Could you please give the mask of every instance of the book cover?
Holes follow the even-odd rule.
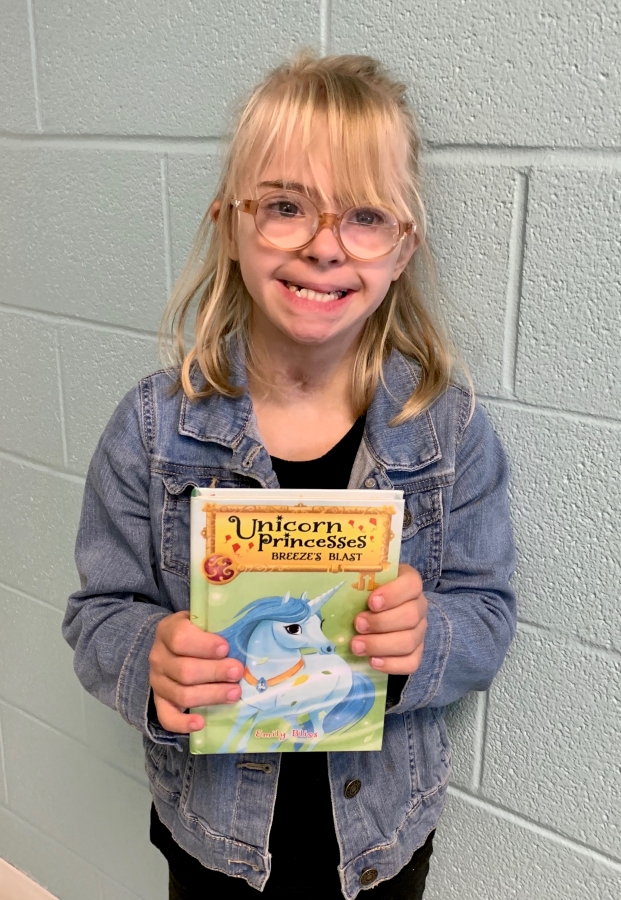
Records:
[[[401,491],[309,491],[196,488],[191,497],[190,619],[202,629],[221,634],[229,642],[230,655],[244,664],[241,699],[236,703],[194,709],[205,718],[205,728],[190,735],[191,754],[380,750],[382,744],[387,677],[350,652],[354,617],[367,607],[369,592],[397,576],[403,515],[403,500]]]

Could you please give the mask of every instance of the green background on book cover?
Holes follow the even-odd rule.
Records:
[[[384,719],[387,676],[372,669],[366,660],[352,654],[349,645],[354,633],[353,620],[357,613],[367,608],[367,601],[370,591],[355,589],[358,573],[277,572],[243,573],[226,585],[210,585],[202,574],[201,566],[205,545],[199,531],[204,525],[204,517],[199,526],[192,527],[192,554],[190,591],[192,620],[200,627],[211,632],[220,632],[233,623],[238,612],[249,603],[260,598],[284,595],[288,590],[292,597],[300,597],[305,590],[310,600],[342,582],[343,586],[322,606],[323,634],[336,646],[336,651],[350,666],[354,672],[364,673],[374,684],[376,697],[372,708],[360,721],[324,736],[312,746],[316,751],[381,750]],[[190,736],[190,751],[197,754],[221,752],[238,714],[239,704],[194,709],[205,717],[206,727]],[[250,719],[225,752],[235,752],[241,737],[258,727],[264,732],[304,729],[307,716],[303,713],[293,726],[281,717]],[[397,574],[400,541],[392,538],[389,549],[390,569],[375,575],[375,584],[382,584],[394,579]],[[242,753],[264,753],[274,749],[272,740],[251,736]],[[278,745],[278,752],[293,751],[300,739],[288,738]],[[392,530],[400,537],[401,527],[400,503],[396,503],[397,512],[392,521]],[[324,654],[325,668],[329,672],[331,654]]]
[[[353,671],[363,672],[374,682],[376,696],[373,707],[363,719],[353,725],[324,736],[314,747],[319,750],[381,749],[385,704],[386,676],[373,670],[367,663],[351,653],[349,643],[354,634],[353,621],[356,614],[365,608],[370,591],[354,589],[357,573],[259,573],[242,574],[226,586],[209,585],[196,565],[192,573],[191,591],[192,601],[192,618],[196,625],[218,633],[235,621],[236,613],[249,603],[262,597],[281,596],[288,590],[292,597],[299,597],[306,590],[309,600],[345,580],[344,585],[322,608],[324,634],[337,648],[336,652],[349,663]],[[215,753],[222,746],[237,717],[239,704],[200,709],[201,714],[206,715],[206,728],[190,736],[192,753]],[[290,730],[291,726],[278,716],[274,718],[262,718],[259,724],[263,732]],[[265,753],[272,744],[271,740],[252,737],[243,753]],[[279,752],[293,751],[296,740],[292,738],[280,743]],[[376,577],[376,583],[383,583],[395,577],[387,572]],[[297,724],[303,729],[307,717],[303,713]],[[330,669],[330,653],[324,656],[326,670]],[[234,752],[236,740],[229,752]]]

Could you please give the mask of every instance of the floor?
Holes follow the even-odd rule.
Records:
[[[0,900],[57,900],[49,892],[0,858]]]

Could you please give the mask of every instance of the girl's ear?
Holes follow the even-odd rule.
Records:
[[[228,236],[229,243],[228,254],[232,260],[237,261],[238,257],[237,246],[234,234],[232,233],[233,229],[233,224],[231,221]],[[222,206],[221,200],[214,200],[209,209],[209,214],[214,224],[218,221]]]
[[[393,282],[397,280],[404,270],[407,264],[416,250],[420,243],[420,238],[415,230],[410,234],[405,236],[401,243],[400,251],[398,255],[392,277]]]

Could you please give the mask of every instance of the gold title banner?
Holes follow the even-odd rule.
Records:
[[[392,536],[391,521],[395,511],[393,506],[371,507],[308,506],[302,504],[295,506],[224,505],[208,503],[201,507],[207,519],[202,534],[207,545],[202,571],[209,582],[223,584],[242,572],[275,571],[379,572],[388,568],[388,550]]]

